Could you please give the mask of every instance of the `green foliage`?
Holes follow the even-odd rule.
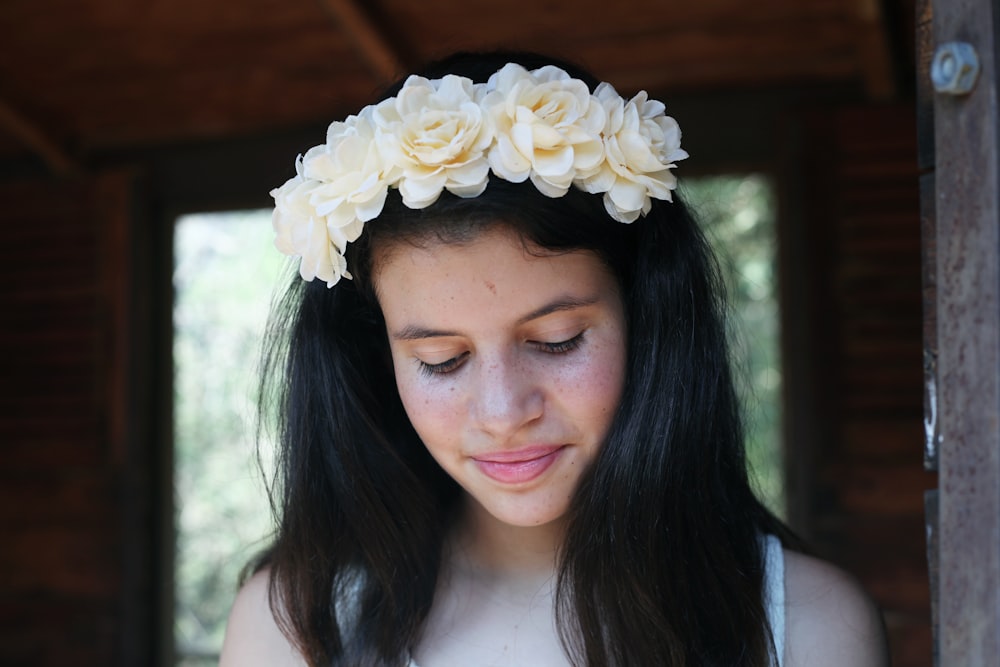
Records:
[[[176,548],[175,557],[175,645],[182,665],[214,664],[222,641],[227,613],[233,601],[238,572],[272,529],[270,511],[254,455],[253,394],[259,345],[271,293],[277,284],[283,258],[273,248],[268,212],[240,212],[221,215],[196,215],[181,217],[175,229],[174,384],[174,462]]]
[[[731,309],[730,329],[735,367],[747,418],[747,446],[749,461],[758,489],[768,506],[780,516],[785,516],[782,471],[781,410],[781,371],[779,353],[779,318],[775,267],[777,239],[772,186],[765,177],[758,175],[733,175],[685,180],[684,194],[697,213],[719,257],[726,280]]]

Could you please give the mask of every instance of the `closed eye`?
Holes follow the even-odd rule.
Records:
[[[418,359],[416,360],[419,365],[420,372],[430,376],[437,375],[444,375],[455,371],[464,363],[470,353],[467,351],[457,356],[436,364],[430,364]],[[578,348],[583,342],[585,331],[582,331],[568,340],[554,342],[530,341],[531,344],[548,354],[565,354]]]
[[[535,342],[534,344],[545,352],[555,354],[562,354],[567,353],[576,349],[582,344],[585,332],[581,331],[580,333],[567,340],[556,342]]]
[[[469,355],[469,352],[463,352],[462,354],[442,362],[434,364],[429,364],[421,360],[417,359],[421,373],[429,375],[443,375],[457,370]]]

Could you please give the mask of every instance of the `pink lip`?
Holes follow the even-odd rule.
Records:
[[[564,447],[563,445],[553,445],[551,446],[534,446],[512,451],[499,451],[472,457],[476,464],[485,475],[498,482],[509,484],[523,483],[533,480],[543,473],[553,464]]]

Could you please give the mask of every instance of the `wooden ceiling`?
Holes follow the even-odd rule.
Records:
[[[327,122],[367,103],[376,89],[405,69],[456,49],[521,48],[546,52],[580,62],[624,92],[643,87],[665,97],[715,90],[830,85],[853,87],[873,99],[898,95],[901,64],[912,40],[912,0],[328,0],[3,0],[0,4],[0,160],[42,159],[53,172],[67,171],[102,153],[261,134]]]

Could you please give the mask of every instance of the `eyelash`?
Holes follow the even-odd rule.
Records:
[[[420,372],[429,376],[444,375],[456,371],[469,355],[468,351],[438,364],[428,364],[422,361],[418,360]],[[547,354],[566,354],[580,347],[583,341],[585,331],[582,331],[568,340],[551,343],[539,342],[533,344]]]
[[[568,340],[552,343],[537,343],[538,346],[546,352],[554,354],[564,354],[576,349],[582,344],[585,331],[582,331]]]
[[[429,376],[440,375],[444,375],[452,372],[457,369],[469,354],[467,351],[460,355],[437,364],[429,364],[418,359],[419,368],[421,373]]]

